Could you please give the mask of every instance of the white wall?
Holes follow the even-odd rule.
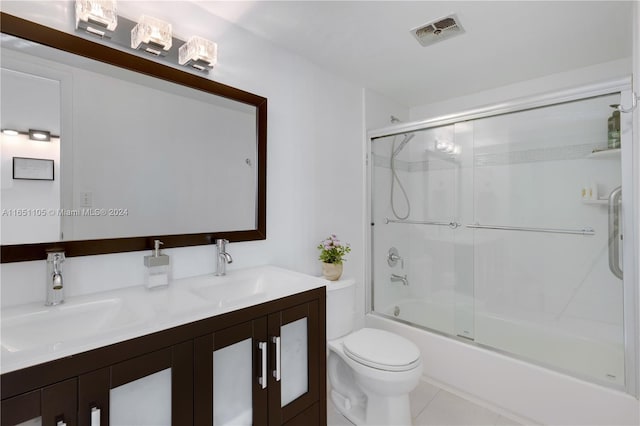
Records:
[[[512,84],[435,103],[415,106],[411,108],[410,115],[412,121],[416,121],[461,112],[475,108],[498,104],[510,100],[568,89],[607,80],[612,80],[631,75],[632,59],[628,58],[595,65]]]
[[[365,120],[366,130],[371,130],[392,125],[390,118],[392,115],[402,121],[409,121],[409,107],[405,106],[374,91],[369,89],[365,89],[364,98],[365,96]]]
[[[362,213],[363,209],[362,148],[363,132],[362,89],[215,16],[208,16],[193,4],[177,2],[118,2],[121,14],[137,17],[139,9],[174,23],[174,32],[179,35],[197,34],[217,41],[219,45],[219,64],[208,78],[268,97],[268,171],[267,241],[231,243],[229,251],[235,259],[228,270],[268,263],[315,275],[321,274],[316,245],[329,234],[336,233],[344,241],[351,243],[353,250],[345,264],[345,275],[363,282],[364,269]],[[146,253],[139,252],[86,257],[68,258],[64,265],[66,290],[68,296],[139,284],[143,282],[143,257]],[[2,306],[44,300],[45,261],[2,264],[1,271]],[[73,34],[72,2],[3,2],[1,6],[3,11]],[[174,278],[214,272],[214,246],[167,249],[172,258]]]

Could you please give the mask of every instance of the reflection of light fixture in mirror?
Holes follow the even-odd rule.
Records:
[[[30,129],[27,131],[23,131],[12,129],[7,128],[1,130],[2,134],[8,136],[13,136],[24,135],[29,137],[29,139],[37,141],[49,141],[53,138],[59,139],[59,135],[52,135],[50,131],[42,130]]]
[[[461,154],[461,147],[458,145],[446,140],[436,139],[435,144],[435,149],[440,152],[447,154],[453,155],[453,156]]]
[[[42,141],[50,141],[51,137],[51,135],[49,131],[41,130],[29,129],[29,139],[33,140]]]
[[[76,0],[75,8],[76,18],[76,29],[82,29],[91,34],[104,38],[110,38],[117,25],[117,9],[115,0]]]
[[[182,65],[190,66],[201,71],[213,68],[217,61],[217,45],[216,43],[198,36],[192,36],[188,41],[179,48],[179,64]]]
[[[170,23],[151,17],[143,15],[136,26],[131,30],[131,47],[135,49],[142,49],[156,56],[165,56],[167,51],[172,47],[172,27]]]

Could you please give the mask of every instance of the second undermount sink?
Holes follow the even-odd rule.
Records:
[[[222,281],[218,283],[213,282],[194,287],[192,290],[195,294],[213,303],[218,307],[224,308],[231,307],[258,302],[265,297],[264,281],[244,279],[245,280],[236,280]]]
[[[48,346],[50,350],[56,350],[56,346],[69,341],[73,341],[120,329],[140,322],[142,318],[126,305],[122,299],[116,298],[93,300],[63,304],[51,307],[29,305],[18,308],[2,310],[2,316],[1,345],[3,350],[14,352],[28,350],[32,348]]]
[[[284,296],[304,287],[309,280],[309,276],[279,268],[266,266],[257,268],[229,272],[225,277],[210,277],[206,280],[200,280],[191,285],[191,291],[221,309],[243,307]],[[319,282],[325,280],[318,278]]]

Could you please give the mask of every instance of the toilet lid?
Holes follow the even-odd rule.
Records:
[[[363,328],[349,335],[344,339],[343,344],[345,354],[355,361],[368,366],[379,369],[389,371],[406,371],[414,368],[420,363],[420,352],[416,345],[410,341],[400,336],[383,330],[368,328]]]

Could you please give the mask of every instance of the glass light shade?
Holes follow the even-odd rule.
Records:
[[[9,136],[16,136],[20,133],[18,131],[11,129],[4,129],[3,128],[2,133]]]
[[[91,33],[101,36],[109,35],[109,32],[113,32],[117,25],[117,6],[115,0],[76,0],[75,8],[76,18],[76,29],[83,29]]]
[[[198,36],[192,36],[188,41],[179,48],[179,65],[190,65],[195,68],[201,70],[213,68],[217,61],[217,45],[216,43]]]
[[[157,55],[162,55],[172,47],[172,26],[170,23],[151,17],[143,15],[131,32],[131,47],[135,49],[142,48],[148,52]]]

